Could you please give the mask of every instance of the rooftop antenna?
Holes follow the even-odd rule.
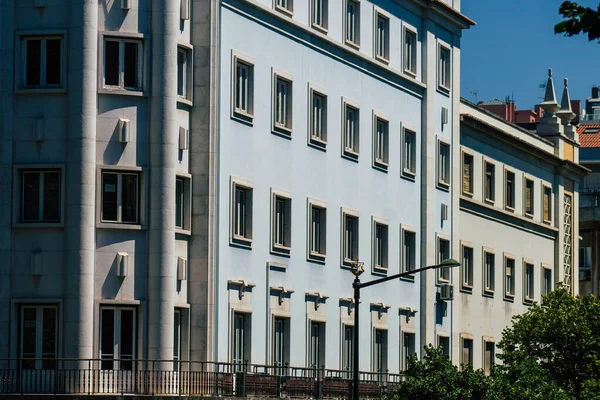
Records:
[[[475,102],[477,105],[478,101],[478,92],[476,91],[471,91],[471,93],[475,98]]]

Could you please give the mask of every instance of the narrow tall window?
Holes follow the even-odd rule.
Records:
[[[534,285],[535,280],[534,275],[534,265],[529,263],[525,263],[524,270],[524,302],[532,302],[534,298],[535,292],[534,294],[535,283]]]
[[[102,171],[102,201],[101,218],[102,222],[121,223],[135,224],[139,223],[139,199],[140,195],[139,180],[139,173],[108,171]]]
[[[182,320],[181,311],[178,309],[174,311],[173,346],[173,353],[174,369],[179,371],[179,363],[181,360],[181,346]]]
[[[236,371],[242,371],[245,362],[250,362],[251,350],[251,314],[235,312],[233,316],[233,324],[232,345],[233,349],[232,353],[233,361]]]
[[[59,222],[61,219],[61,174],[59,170],[45,170],[41,171],[27,170],[21,171],[22,187],[21,222]]]
[[[534,212],[534,202],[535,204],[534,195],[534,181],[532,180],[526,179],[525,182],[525,214],[529,216],[533,216]]]
[[[351,44],[355,46],[359,46],[360,12],[360,3],[355,0],[346,0],[345,19],[345,42]]]
[[[462,341],[462,350],[461,365],[466,366],[472,366],[473,364],[473,340],[471,339],[463,338]]]
[[[342,368],[344,371],[351,372],[353,369],[353,354],[354,326],[345,325],[343,326],[342,361]]]
[[[490,202],[495,202],[495,165],[485,161],[485,166],[484,189],[484,200]]]
[[[283,252],[288,255],[291,247],[291,199],[274,193],[273,195],[272,220],[272,252]]]
[[[252,194],[253,192],[251,188],[234,182],[232,186],[231,225],[231,238],[233,243],[247,246],[251,244],[252,238]]]
[[[493,294],[495,287],[495,254],[488,251],[484,251],[483,256],[484,266],[483,264],[484,270],[484,294]]]
[[[379,117],[375,117],[375,125],[373,141],[374,151],[374,167],[381,169],[387,170],[388,165],[389,145],[389,122]]]
[[[404,47],[403,51],[404,61],[404,71],[416,76],[417,70],[417,36],[416,32],[404,28]]]
[[[321,368],[325,363],[325,323],[322,322],[310,321],[310,329],[309,352],[309,368]]]
[[[442,89],[450,90],[451,86],[451,68],[450,53],[450,49],[440,45],[439,48],[438,73],[438,84]]]
[[[62,71],[64,67],[62,59],[62,36],[46,36],[44,37],[24,37],[22,41],[23,61],[24,59],[23,85],[25,89],[34,88],[59,88],[63,86],[63,76]]]
[[[359,231],[358,222],[359,224],[358,216],[345,213],[343,213],[342,223],[343,225],[343,260],[344,264],[349,265],[353,261],[358,261],[358,239]]]
[[[483,368],[485,375],[489,375],[493,366],[495,363],[495,343],[488,341],[484,341],[484,357]]]
[[[244,120],[252,120],[254,110],[253,107],[253,95],[254,89],[253,85],[254,81],[254,67],[251,63],[241,59],[238,56],[234,56],[233,84],[232,89],[233,115],[241,118]]]
[[[379,373],[387,373],[387,358],[388,338],[388,334],[387,330],[375,329],[374,336],[373,361],[374,372]]]
[[[387,62],[389,59],[389,19],[381,14],[376,12],[376,19],[375,46],[375,51],[376,49],[375,57]]]
[[[277,75],[275,77],[274,112],[273,111],[274,119],[274,129],[289,136],[292,126],[292,82]]]
[[[56,306],[52,305],[25,305],[20,308],[19,331],[19,358],[30,359],[33,360],[23,360],[21,365],[23,369],[51,369],[55,368],[55,360],[42,360],[57,358],[58,320],[58,310]]]
[[[177,228],[184,229],[184,207],[185,201],[184,180],[181,178],[176,178],[176,212],[175,214],[176,218],[175,225]]]
[[[462,190],[463,194],[469,195],[473,195],[473,156],[469,154],[463,153],[462,178]]]
[[[462,249],[462,289],[464,290],[471,291],[473,284],[473,250],[471,247],[463,246]]]
[[[543,270],[542,295],[547,295],[553,290],[552,277],[552,270],[549,268],[545,267],[541,270]]]
[[[404,371],[408,368],[408,360],[411,354],[415,354],[415,334],[413,333],[401,332],[402,342],[402,351],[401,362],[402,360],[401,370]]]
[[[177,96],[184,98],[188,98],[188,64],[189,58],[187,49],[180,47],[179,46],[177,54],[178,67],[177,78]]]
[[[99,340],[100,348],[101,369],[129,370],[133,370],[133,362],[135,355],[137,337],[136,326],[136,310],[132,308],[120,307],[103,307],[100,311],[100,336]]]
[[[515,206],[515,173],[508,171],[506,171],[505,178],[505,208],[512,210],[514,210]]]
[[[505,281],[504,283],[505,299],[512,300],[515,294],[515,260],[511,258],[505,258]]]
[[[451,358],[450,339],[448,336],[438,336],[438,347],[441,347],[442,351],[442,354],[445,356],[449,359]]]
[[[326,30],[328,26],[328,0],[311,0],[312,4],[311,11],[311,20],[313,27],[321,28],[322,30]]]
[[[282,367],[289,363],[289,332],[290,322],[289,318],[275,317],[273,323],[273,364],[277,367]]]
[[[359,109],[344,103],[343,118],[344,123],[343,130],[343,155],[354,159],[358,157],[359,149]]]
[[[408,272],[414,270],[416,267],[416,233],[411,231],[403,230],[402,257],[402,272]]]
[[[443,261],[450,258],[450,242],[446,239],[438,238],[438,253],[437,264],[439,264]],[[450,282],[450,267],[444,267],[437,269],[438,273],[438,282]]]
[[[403,145],[403,173],[411,175],[411,176],[416,174],[416,137],[415,132],[405,129],[403,131],[404,136]]]
[[[309,251],[308,258],[318,261],[324,261],[326,254],[326,216],[327,212],[326,208],[309,202]]]
[[[312,89],[310,91],[311,100],[310,115],[310,143],[323,148],[327,142],[327,96]]]
[[[276,9],[284,12],[291,15],[293,12],[293,1],[295,0],[274,0],[276,1],[275,6]]]
[[[551,188],[547,186],[543,186],[543,221],[546,222],[551,222],[552,220],[552,190]]]
[[[446,188],[450,185],[450,146],[446,143],[439,141],[438,150],[438,184]]]
[[[383,272],[387,271],[388,267],[388,226],[385,224],[380,222],[374,221],[373,226],[373,264],[374,270],[378,271]]]
[[[138,91],[142,89],[141,71],[142,67],[142,44],[141,40],[113,38],[106,38],[104,45],[104,87]]]

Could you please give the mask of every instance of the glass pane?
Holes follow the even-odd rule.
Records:
[[[39,219],[40,182],[40,172],[23,172],[23,198],[22,221],[38,221]]]
[[[28,307],[23,309],[22,319],[23,317],[22,326],[22,332],[21,330],[22,338],[22,346],[21,357],[26,358],[35,358],[36,356],[36,308]]]
[[[46,85],[59,85],[61,78],[60,74],[61,70],[61,39],[51,39],[46,41]]]
[[[41,45],[42,41],[39,39],[34,40],[26,40],[26,77],[25,86],[35,86],[40,85],[41,63]]]
[[[178,310],[174,312],[174,336],[173,334],[174,339],[173,348],[173,359],[177,361],[180,359],[181,337],[181,314]]]
[[[47,307],[48,308],[43,308],[43,315],[42,352],[44,358],[56,358],[56,309]]]
[[[125,42],[124,55],[124,86],[127,88],[138,88],[138,43],[130,42]]]
[[[43,221],[56,221],[60,220],[60,172],[44,172],[44,190]]]
[[[100,344],[100,351],[102,360],[101,367],[103,369],[113,369],[114,345],[114,309],[103,309],[101,312],[101,321]]]
[[[134,174],[122,174],[122,222],[136,223],[138,219],[138,206],[137,202],[138,196],[138,176]]]
[[[117,193],[118,175],[113,173],[103,173],[102,178],[102,220],[107,221],[117,221],[117,211],[118,207],[117,200]]]
[[[120,351],[119,358],[123,359],[132,360],[134,356],[134,316],[134,310],[121,310],[120,341]],[[126,370],[131,370],[133,366],[131,361],[121,361],[121,369]]]
[[[177,80],[177,94],[180,96],[185,96],[185,70],[186,56],[185,51],[179,50],[177,56],[178,65]]]
[[[104,67],[105,77],[105,85],[119,86],[119,41],[107,40],[105,43],[105,63]]]
[[[175,226],[179,228],[183,228],[184,223],[183,219],[184,211],[184,183],[182,179],[176,179],[176,219]]]

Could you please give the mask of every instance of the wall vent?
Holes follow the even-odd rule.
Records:
[[[181,16],[181,20],[189,20],[190,18],[190,0],[181,0],[180,9]]]
[[[34,132],[33,137],[34,135],[34,140],[40,142],[44,140],[45,138],[45,121],[44,117],[39,117],[34,120],[34,127],[33,125]]]
[[[186,129],[180,126],[179,131],[179,149],[182,150],[187,150],[189,147],[189,130]]]
[[[177,280],[180,281],[187,280],[187,259],[178,256],[177,261]]]
[[[442,124],[446,125],[449,121],[449,116],[448,109],[444,107],[442,107]]]
[[[130,10],[132,7],[132,1],[134,0],[121,0],[121,10]]]
[[[127,119],[120,119],[118,128],[119,132],[119,142],[125,144],[129,142],[130,140],[130,121]]]
[[[123,252],[118,252],[117,255],[117,276],[123,278],[128,276],[129,270],[129,256],[127,253]]]
[[[43,274],[43,268],[42,257],[41,252],[33,252],[32,254],[31,252],[30,267],[30,272],[32,276],[39,276]]]

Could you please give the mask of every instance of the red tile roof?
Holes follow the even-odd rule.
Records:
[[[581,148],[600,148],[600,124],[580,124],[577,129],[578,134]]]

